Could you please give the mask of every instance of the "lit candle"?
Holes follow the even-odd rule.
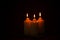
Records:
[[[28,17],[28,13],[27,12],[26,17],[27,17],[25,21],[24,22],[24,33],[25,35],[29,35],[31,25],[31,21]]]
[[[44,27],[43,27],[44,25],[44,21],[41,16],[41,12],[39,12],[39,19],[37,21],[39,29],[39,32],[42,33],[44,32]]]
[[[38,29],[37,24],[37,20],[35,19],[35,13],[33,17],[34,17],[33,21],[32,19],[31,31],[31,36],[37,36],[38,31],[36,30]]]

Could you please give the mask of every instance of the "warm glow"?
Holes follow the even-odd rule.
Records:
[[[41,12],[39,12],[39,16],[41,16]]]
[[[28,17],[28,13],[27,12],[26,17]]]
[[[34,13],[34,17],[35,19],[35,15]]]

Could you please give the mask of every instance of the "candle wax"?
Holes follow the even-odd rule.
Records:
[[[39,19],[37,21],[40,33],[43,33],[44,31],[44,26],[43,28],[44,24],[44,19],[43,21],[42,17],[39,17]]]
[[[36,19],[33,19],[31,27],[31,35],[33,36],[37,36],[38,30],[37,32],[38,29]]]
[[[30,33],[31,21],[29,18],[26,18],[25,22],[24,20],[24,33],[25,35],[29,35]]]

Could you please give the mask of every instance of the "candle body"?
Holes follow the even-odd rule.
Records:
[[[24,22],[24,35],[30,35],[30,33],[31,21],[28,17]]]
[[[37,36],[38,34],[38,29],[36,19],[33,19],[30,30],[31,30],[31,36]]]
[[[39,33],[44,33],[44,20],[40,17],[37,21],[39,29]]]

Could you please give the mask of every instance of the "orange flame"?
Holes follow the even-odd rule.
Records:
[[[27,12],[26,17],[28,17],[28,13]]]
[[[34,13],[34,17],[35,19],[35,15]]]
[[[39,12],[39,16],[41,16],[41,12]]]

